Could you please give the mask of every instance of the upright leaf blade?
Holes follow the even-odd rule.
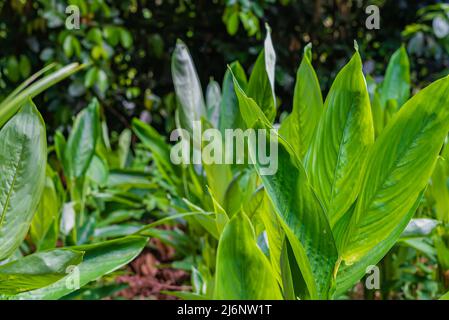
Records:
[[[15,251],[25,237],[42,194],[44,187],[47,150],[45,127],[41,116],[32,102],[28,101],[22,108],[0,131],[0,171],[1,175],[0,184],[0,261],[6,258]]]
[[[417,94],[404,105],[381,134],[369,153],[361,190],[346,236],[346,243],[342,252],[343,259],[349,263],[356,261],[385,239],[394,242],[398,237],[391,237],[392,232],[413,206],[421,192],[427,184],[446,136],[449,129],[449,97],[447,93],[449,89],[449,76],[432,84]]]
[[[357,51],[350,62],[340,71],[335,80],[326,99],[324,113],[318,126],[315,138],[311,145],[311,149],[306,161],[311,182],[325,207],[332,227],[341,218],[355,200],[360,188],[360,178],[363,172],[362,168],[368,149],[374,142],[374,131],[369,97],[365,80],[362,71],[362,64],[360,56]]]
[[[261,166],[256,155],[251,155],[267,193],[278,215],[280,224],[285,231],[287,237],[292,246],[296,259],[306,283],[309,294],[312,299],[327,299],[332,291],[333,278],[332,278],[337,258],[337,252],[331,230],[324,210],[310,185],[304,168],[301,163],[288,145],[280,140],[273,142],[278,144],[277,163],[277,171],[270,175],[261,175]],[[248,127],[253,128],[270,128],[270,123],[252,98],[248,98],[235,81],[236,90],[242,115]]]
[[[220,111],[221,99],[222,99],[221,90],[219,85],[215,80],[210,80],[206,90],[206,97],[207,115],[208,121],[212,124],[214,128],[218,128],[219,122]]]
[[[238,61],[231,63],[226,71],[223,81],[222,88],[223,90],[221,103],[219,123],[219,127],[222,134],[225,132],[225,129],[233,129],[240,128],[243,123],[240,114],[237,97],[234,88],[233,74],[237,80],[240,85],[245,90],[247,84],[247,80],[245,72]]]
[[[97,99],[94,99],[88,106],[77,115],[74,125],[67,141],[67,144],[65,148],[65,161],[68,166],[70,178],[80,178],[85,174],[94,155],[97,139],[100,133],[99,108],[99,104]]]
[[[399,108],[410,98],[410,65],[407,53],[405,47],[403,46],[395,52],[390,59],[381,89],[380,96],[382,107],[385,108],[389,100],[396,100],[397,104]]]
[[[276,115],[276,99],[274,87],[275,83],[274,80],[276,56],[271,39],[271,29],[267,26],[267,32],[264,44],[264,48],[258,57],[255,64],[248,83],[247,95],[253,99],[261,109],[268,119],[272,122]]]
[[[31,224],[30,233],[31,238],[33,242],[39,250],[44,241],[46,236],[50,229],[56,221],[60,209],[60,205],[55,186],[53,181],[51,177],[47,174],[45,181],[45,185],[43,193],[37,210],[34,216]]]
[[[270,263],[263,253],[257,245],[253,228],[247,216],[240,212],[233,217],[226,226],[219,241],[217,256],[215,295],[215,299],[259,300],[268,300],[281,299],[282,296]]]
[[[182,128],[192,132],[193,128],[193,121],[200,121],[202,117],[206,118],[207,116],[206,109],[201,86],[195,67],[187,47],[181,40],[178,40],[172,56],[172,76],[177,98],[180,105],[179,112],[179,120]]]
[[[282,123],[279,132],[291,145],[301,160],[305,157],[310,145],[323,110],[323,101],[320,88],[316,74],[311,64],[311,47],[307,46],[305,50],[304,55],[296,75],[296,83],[294,91],[293,106],[292,112]]]

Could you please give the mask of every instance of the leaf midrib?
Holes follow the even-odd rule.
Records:
[[[10,185],[9,191],[1,214],[0,223],[0,228],[1,228],[4,222],[11,197],[12,194],[15,186],[20,165],[24,152],[24,140],[22,137],[22,142],[20,145],[21,150],[20,151],[18,159],[16,165],[13,165],[14,175],[13,179]]]

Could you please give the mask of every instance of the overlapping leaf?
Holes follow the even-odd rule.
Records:
[[[263,300],[281,299],[282,296],[271,266],[268,260],[257,245],[253,228],[247,216],[240,212],[234,216],[226,226],[221,236],[218,248],[217,258],[215,294],[214,299]]]
[[[282,122],[279,132],[291,145],[298,156],[302,160],[306,154],[310,145],[323,110],[323,104],[321,92],[318,80],[315,72],[311,64],[311,47],[310,45],[305,48],[304,56],[297,71],[296,78],[296,83],[294,92],[292,113]]]
[[[45,169],[47,153],[46,135],[43,120],[32,102],[28,101],[22,108],[0,131],[0,171],[1,175],[0,184],[0,260],[4,259],[14,252],[25,237],[30,225],[43,191],[45,180]]]
[[[369,97],[365,80],[362,71],[362,64],[360,56],[357,51],[349,63],[340,71],[335,80],[326,99],[323,115],[318,126],[315,138],[312,143],[310,152],[307,156],[306,163],[311,182],[325,207],[332,227],[342,217],[356,199],[360,186],[360,182],[363,171],[363,164],[367,154],[367,150],[374,141],[374,131]]]

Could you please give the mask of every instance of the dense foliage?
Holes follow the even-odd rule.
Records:
[[[135,264],[144,256],[143,278],[155,279],[159,269],[179,270],[183,275],[157,292],[158,296],[191,299],[449,299],[449,175],[449,83],[448,72],[449,6],[434,1],[406,2],[375,1],[382,13],[381,30],[366,30],[365,1],[299,1],[279,0],[195,1],[183,0],[139,1],[73,0],[68,3],[80,7],[82,20],[79,30],[65,28],[66,1],[9,1],[0,2],[0,39],[4,44],[0,61],[0,299],[94,299],[123,296],[129,274],[140,272]],[[277,151],[276,170],[271,174],[263,174],[265,163],[258,157],[262,145],[246,138],[244,163],[227,163],[223,160],[236,149],[224,148],[195,164],[173,162],[171,129],[183,129],[178,142],[194,132],[198,122],[203,132],[213,128],[224,137],[227,130],[265,130],[262,141],[274,143]],[[207,153],[209,140],[204,135],[199,143],[188,144],[194,152]],[[380,267],[380,284],[374,288],[367,286],[373,267]],[[155,255],[165,263],[154,263]]]

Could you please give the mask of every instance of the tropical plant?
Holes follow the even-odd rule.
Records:
[[[170,148],[155,130],[139,121],[134,121],[134,131],[152,152],[157,166],[183,200],[184,210],[213,211],[215,215],[190,217],[192,229],[202,226],[204,241],[201,247],[202,257],[193,273],[194,294],[178,293],[181,297],[233,299],[326,299],[339,297],[364,276],[367,267],[377,264],[399,240],[419,205],[438,158],[449,129],[448,99],[445,93],[449,88],[449,78],[440,79],[410,98],[410,80],[407,54],[403,47],[393,55],[383,82],[377,89],[371,78],[367,82],[362,71],[362,60],[357,50],[345,67],[338,73],[324,103],[317,78],[311,63],[311,49],[308,45],[297,74],[292,113],[281,123],[275,142],[278,146],[278,171],[273,175],[260,175],[262,166],[255,154],[250,154],[254,165],[203,164],[199,167],[171,164],[169,156]],[[242,68],[236,61],[230,65],[224,78],[221,96],[214,82],[209,85],[205,102],[195,68],[185,45],[179,41],[173,54],[172,72],[179,105],[177,126],[192,131],[192,121],[202,121],[205,128],[232,129],[273,129],[277,106],[274,85],[275,54],[268,29],[264,47],[257,60],[248,81]],[[210,114],[219,114],[217,122]],[[213,100],[209,92],[215,92]]]
[[[100,242],[90,245],[55,248],[58,238],[60,203],[58,191],[58,178],[47,164],[47,141],[44,121],[31,99],[50,86],[69,76],[84,66],[72,64],[39,78],[56,66],[50,65],[29,78],[4,100],[0,105],[0,149],[2,150],[0,158],[0,170],[2,177],[0,185],[0,265],[0,297],[4,299],[55,299],[63,297],[89,282],[126,264],[139,254],[147,242],[147,238],[138,235],[125,237],[115,240]],[[24,241],[30,227],[32,240],[38,251],[22,257],[22,252],[27,252],[27,241]],[[79,173],[76,169],[85,164],[84,159],[89,156],[86,149],[81,149],[80,163],[72,164],[74,175]],[[80,134],[75,129],[75,136]]]

